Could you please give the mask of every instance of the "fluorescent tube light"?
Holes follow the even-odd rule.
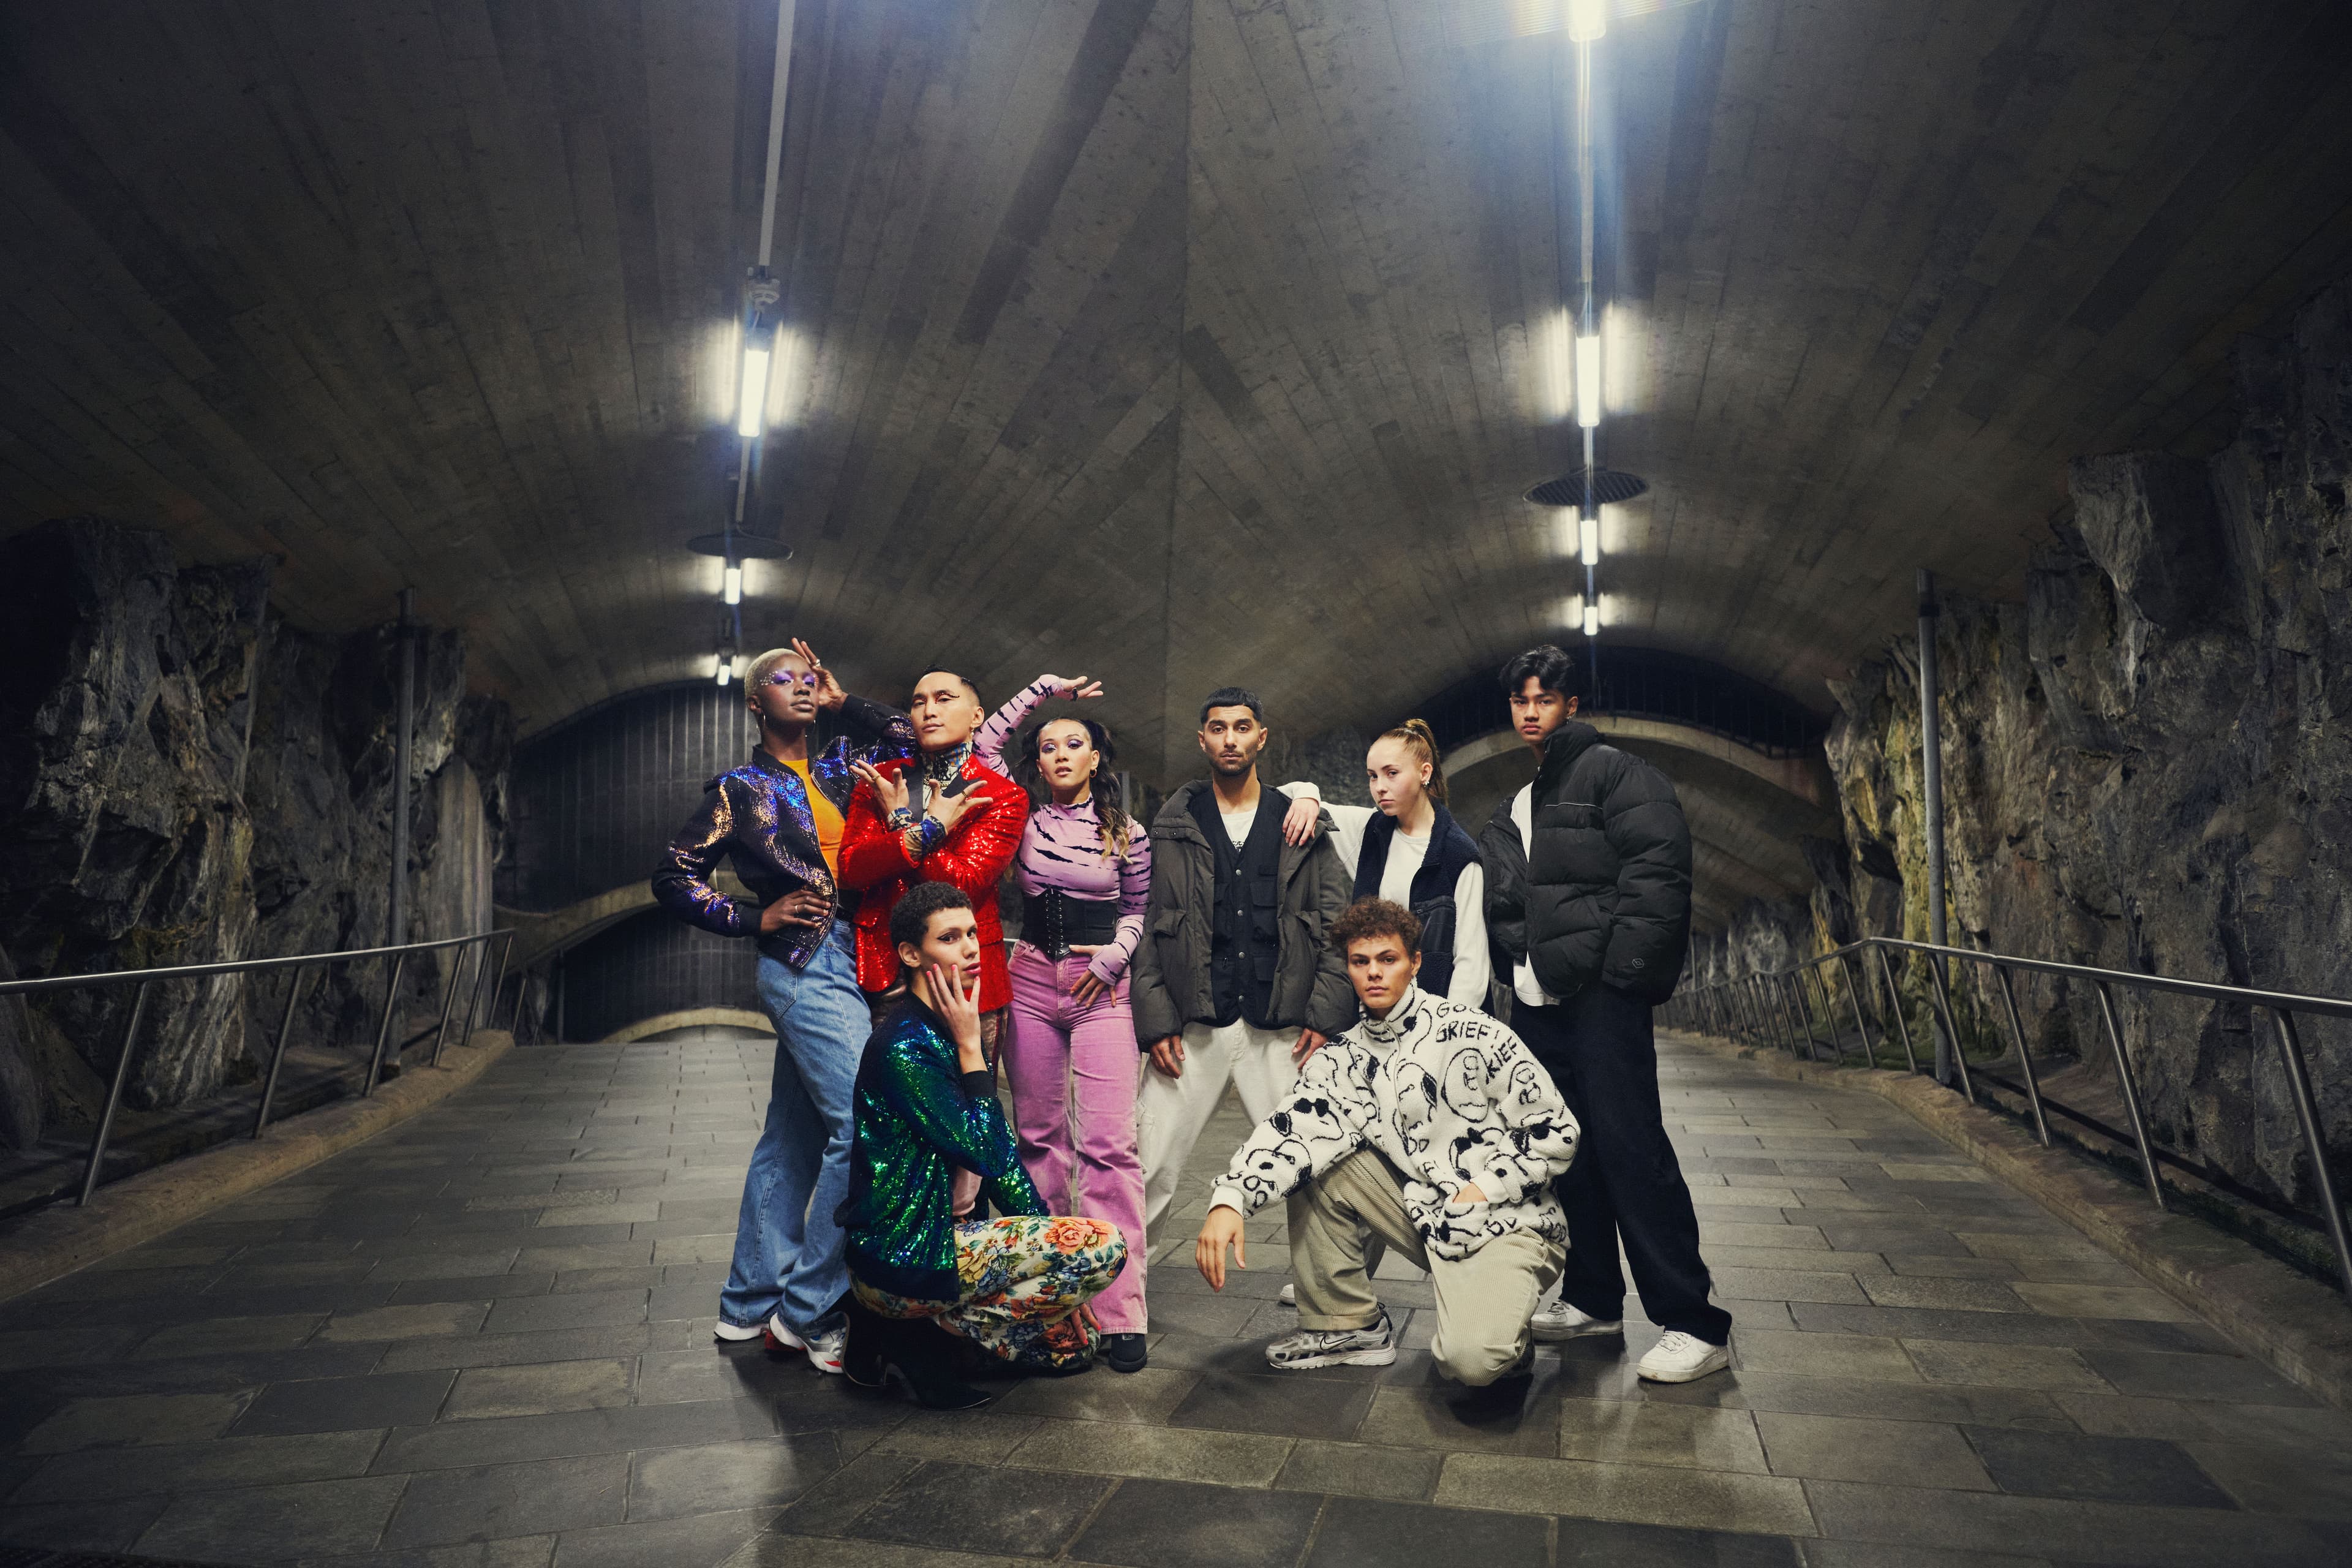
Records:
[[[1569,0],[1569,35],[1572,41],[1589,43],[1605,36],[1608,17],[1607,0]]]
[[[1582,624],[1583,634],[1589,637],[1596,637],[1600,628],[1601,621],[1600,610],[1597,602],[1589,602],[1584,605]]]
[[[732,651],[723,651],[719,655],[716,674],[716,685],[721,688],[728,686],[732,679]]]
[[[772,345],[764,340],[749,340],[745,343],[736,428],[740,437],[749,439],[756,438],[763,434],[771,374]]]
[[[1577,416],[1578,424],[1587,429],[1600,425],[1602,409],[1601,344],[1598,334],[1587,334],[1577,337],[1574,349]]]
[[[741,603],[743,570],[740,564],[730,563],[725,566],[723,574],[723,603],[730,606],[738,605]]]
[[[1599,521],[1597,517],[1587,517],[1580,519],[1580,556],[1581,563],[1587,566],[1598,565],[1601,554]]]

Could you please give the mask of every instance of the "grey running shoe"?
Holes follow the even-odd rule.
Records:
[[[1359,1330],[1323,1331],[1303,1330],[1275,1341],[1267,1346],[1266,1358],[1270,1365],[1280,1370],[1305,1370],[1341,1364],[1377,1366],[1391,1365],[1396,1358],[1394,1334],[1385,1311],[1371,1327]]]

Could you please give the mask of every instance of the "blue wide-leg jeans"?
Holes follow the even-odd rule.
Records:
[[[773,1312],[802,1337],[838,1327],[835,1304],[849,1287],[843,1233],[835,1217],[848,1185],[855,1078],[872,1026],[869,1006],[856,983],[853,925],[840,919],[802,971],[762,954],[756,981],[763,1007],[778,1030],[772,1093],[765,1123],[747,1170],[731,1269],[720,1298],[720,1316],[733,1326],[757,1326]]]

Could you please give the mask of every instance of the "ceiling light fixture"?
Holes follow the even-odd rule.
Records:
[[[716,685],[723,689],[731,682],[733,672],[733,654],[731,649],[723,649],[719,653],[716,669]]]
[[[1597,40],[1605,35],[1608,18],[1608,0],[1570,0],[1568,33],[1572,42],[1588,43]]]
[[[1601,424],[1603,399],[1601,341],[1599,334],[1581,334],[1575,341],[1575,373],[1577,423],[1588,430]]]
[[[725,605],[735,606],[740,605],[742,597],[743,568],[740,563],[730,561],[726,565],[723,572],[722,599]]]
[[[1583,635],[1589,638],[1597,637],[1601,625],[1601,614],[1597,601],[1587,601],[1583,607],[1582,625]]]
[[[772,354],[772,336],[754,331],[746,332],[736,427],[739,437],[754,440],[764,433]]]
[[[1598,565],[1601,556],[1599,519],[1593,515],[1580,519],[1580,563],[1589,567]]]

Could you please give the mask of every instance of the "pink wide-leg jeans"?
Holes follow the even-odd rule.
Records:
[[[1087,959],[1075,956],[1055,963],[1030,943],[1016,943],[1010,963],[1013,1003],[1002,1058],[1012,1096],[1019,1152],[1049,1212],[1098,1219],[1117,1226],[1128,1243],[1128,1266],[1091,1304],[1105,1333],[1142,1332],[1146,1330],[1144,1189],[1137,1141],[1136,1105],[1139,1058],[1129,1002],[1129,981],[1122,973],[1114,994],[1080,1009],[1070,994],[1087,970]]]

